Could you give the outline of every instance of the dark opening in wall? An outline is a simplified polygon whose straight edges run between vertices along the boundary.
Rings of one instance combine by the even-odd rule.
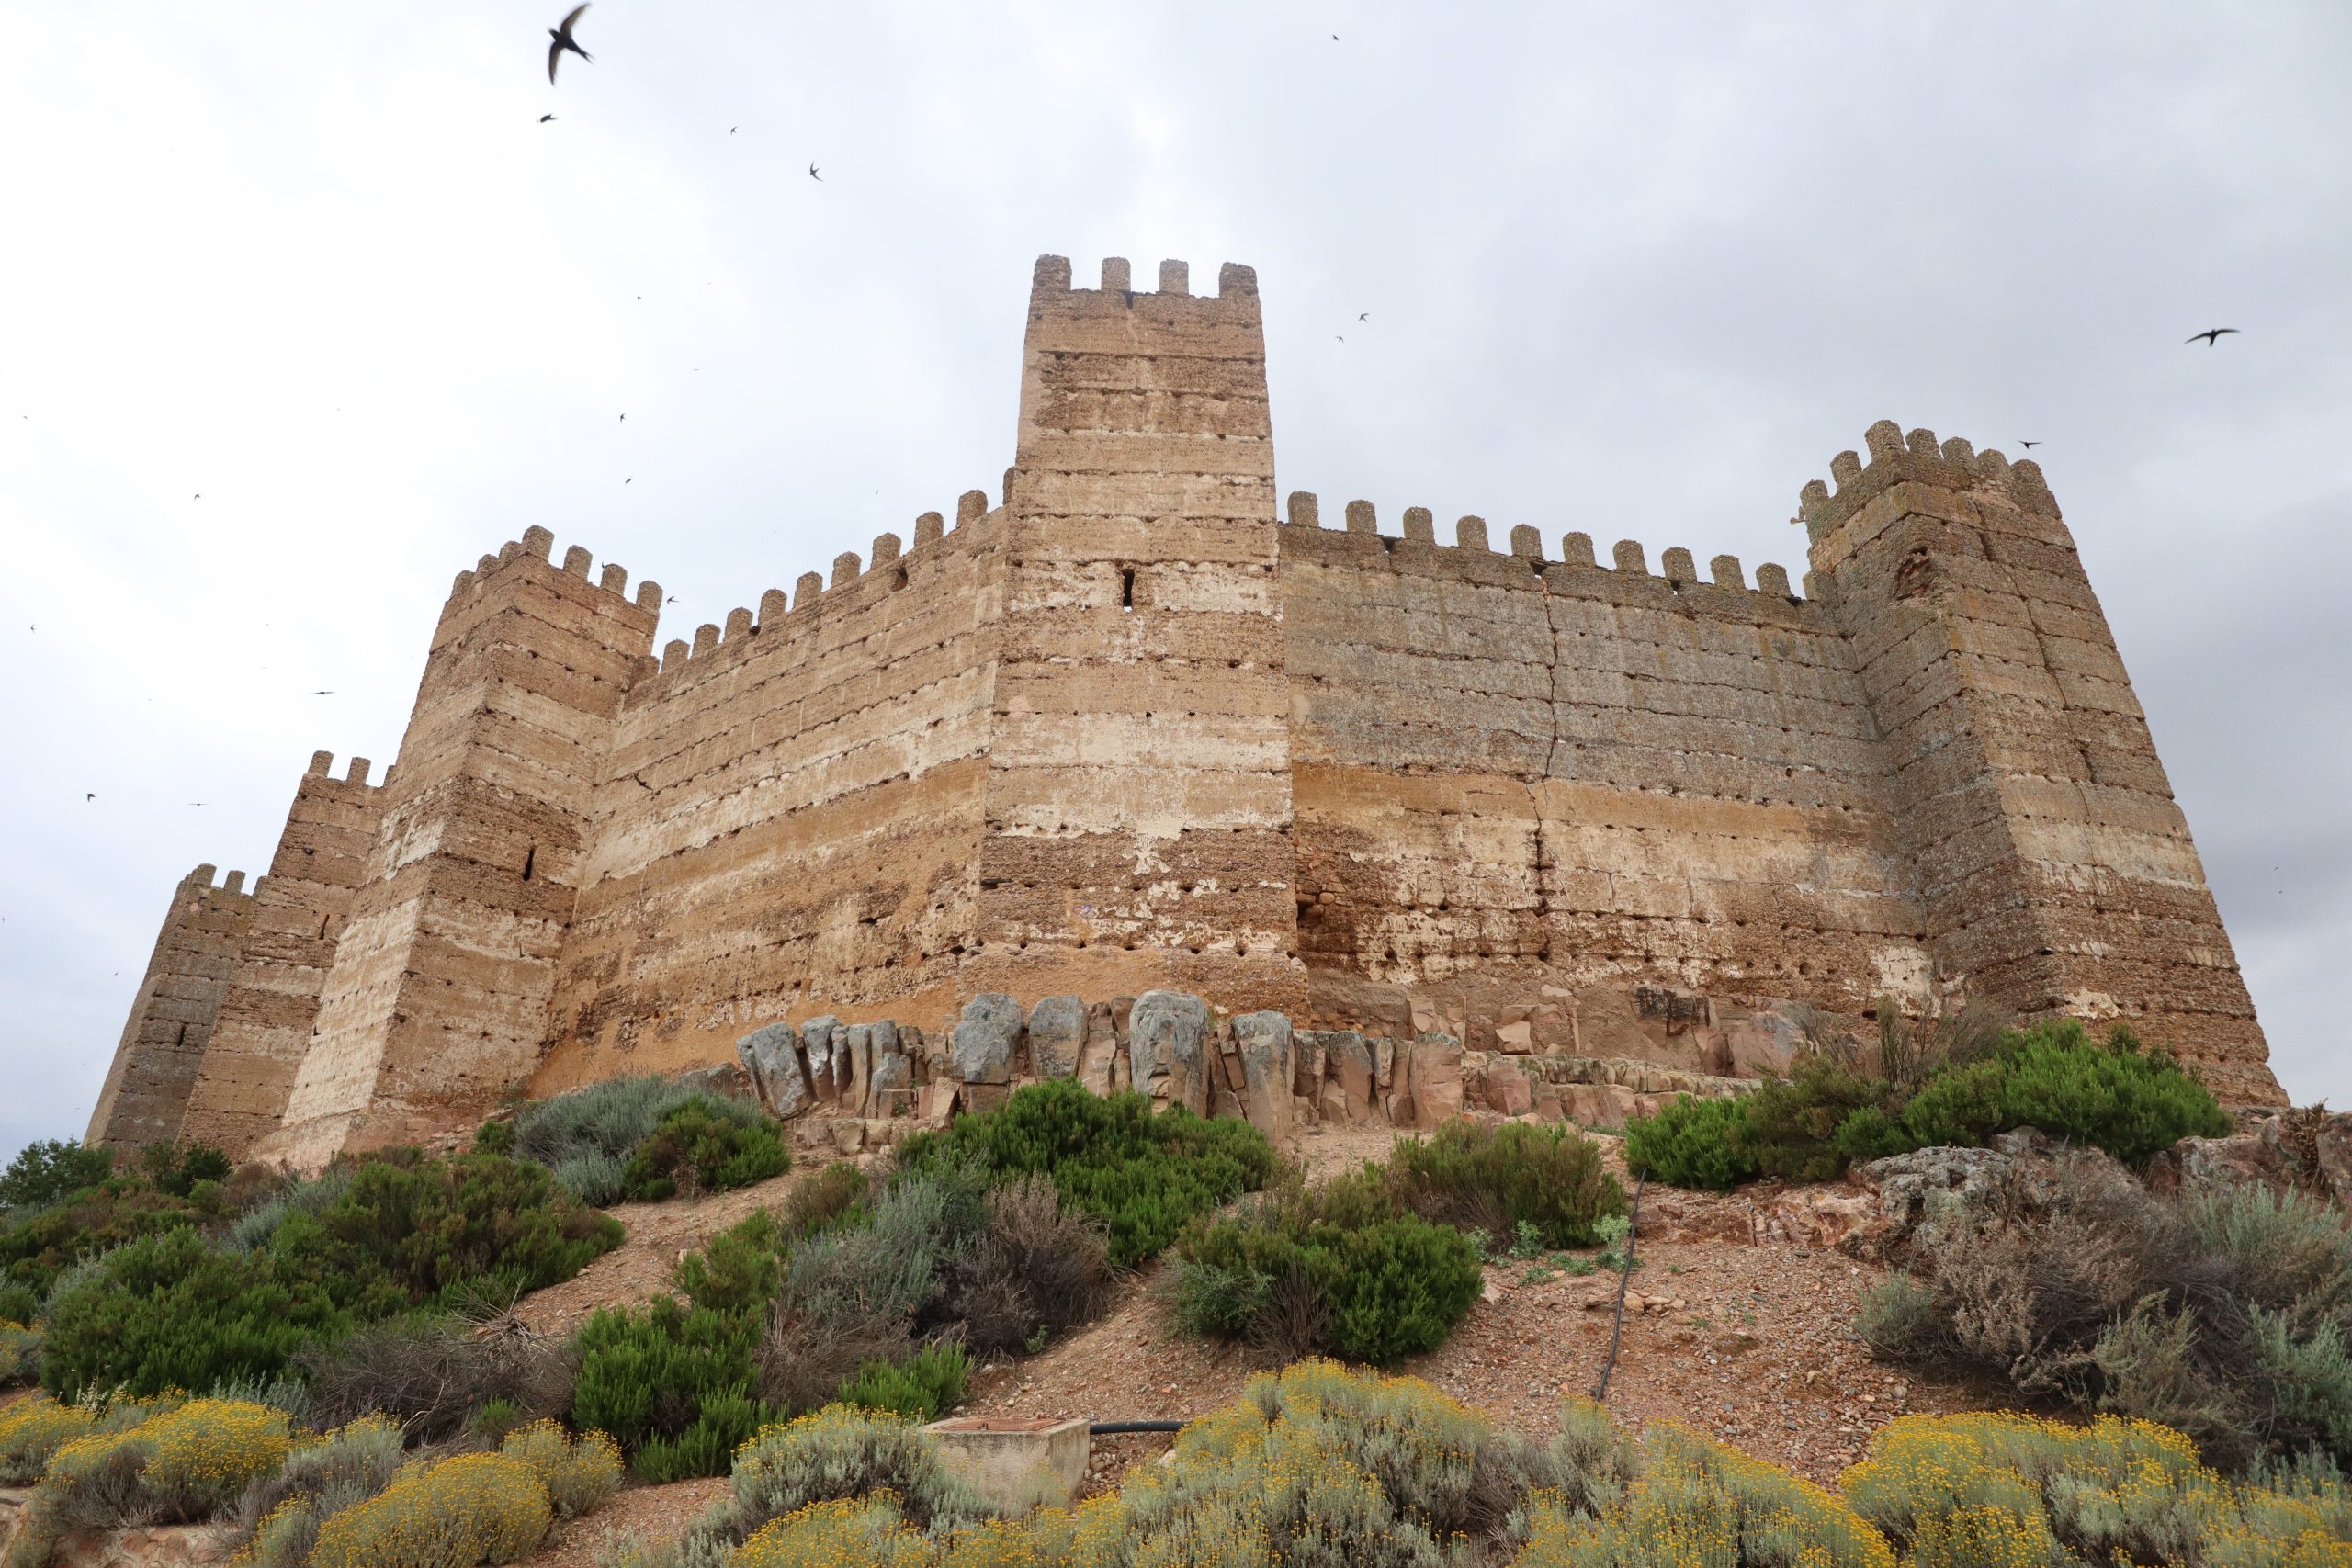
[[[522,871],[522,879],[527,882],[532,879],[535,865],[536,845],[526,852],[526,862]]]
[[[1134,604],[1135,570],[1131,567],[1122,570],[1122,610],[1132,610]]]

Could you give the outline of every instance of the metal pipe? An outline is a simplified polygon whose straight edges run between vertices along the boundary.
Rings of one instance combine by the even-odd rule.
[[[1090,1424],[1090,1436],[1145,1433],[1172,1433],[1180,1431],[1187,1424],[1182,1421],[1165,1420],[1094,1422]]]

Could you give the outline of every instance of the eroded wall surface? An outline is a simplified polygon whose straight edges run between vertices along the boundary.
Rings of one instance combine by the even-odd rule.
[[[977,490],[965,495],[952,532],[936,513],[919,521],[913,549],[886,535],[864,569],[854,554],[839,558],[830,586],[809,573],[791,607],[771,592],[754,622],[748,609],[667,649],[661,671],[642,675],[619,715],[555,998],[541,1087],[728,1059],[739,1034],[766,1020],[872,1008],[887,1000],[952,1013],[960,964],[972,935],[1003,577],[1004,520]]]
[[[1686,551],[1669,551],[1663,576],[1646,570],[1639,545],[1620,545],[1613,570],[1600,568],[1581,534],[1549,561],[1532,530],[1520,530],[1510,555],[1490,549],[1482,520],[1463,519],[1454,543],[1436,544],[1428,513],[1408,512],[1405,538],[1380,536],[1367,503],[1351,503],[1347,532],[1320,528],[1313,498],[1297,497],[1282,539],[1281,578],[1291,682],[1302,949],[1310,964],[1440,992],[1466,975],[1516,985],[1530,999],[1593,987],[1659,984],[1708,992],[1815,1000],[1851,1013],[1886,994],[1926,1000],[1925,913],[1912,894],[1888,809],[1890,762],[1838,629],[1816,604],[1794,600],[1781,569],[1767,566],[1752,590],[1729,557],[1699,581]]]

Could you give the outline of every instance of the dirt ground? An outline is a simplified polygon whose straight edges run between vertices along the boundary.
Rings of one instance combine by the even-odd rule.
[[[1897,1414],[1975,1408],[1973,1392],[1873,1364],[1850,1331],[1860,1294],[1882,1272],[1807,1234],[1803,1206],[1819,1194],[1761,1187],[1725,1196],[1651,1188],[1643,1195],[1629,1303],[1604,1404],[1635,1432],[1654,1421],[1679,1421],[1826,1484],[1858,1457],[1871,1431]],[[1120,1283],[1105,1315],[1032,1357],[978,1369],[968,1386],[964,1414],[1129,1420],[1196,1418],[1231,1402],[1261,1366],[1247,1350],[1188,1339],[1176,1330],[1167,1308],[1165,1267],[1155,1262]],[[1485,1291],[1442,1348],[1400,1367],[1483,1412],[1499,1427],[1538,1438],[1556,1431],[1562,1395],[1593,1393],[1607,1356],[1617,1277],[1611,1272],[1527,1282],[1528,1263],[1487,1266]],[[565,1331],[600,1304],[646,1299],[665,1289],[677,1258],[757,1208],[777,1202],[793,1177],[706,1200],[616,1207],[628,1238],[573,1280],[525,1299],[524,1316],[541,1330]],[[530,1568],[594,1568],[619,1539],[680,1532],[725,1491],[722,1481],[628,1489],[591,1517],[559,1528]],[[1312,1178],[1327,1176],[1387,1152],[1395,1137],[1386,1128],[1351,1128],[1301,1136],[1295,1151]],[[1089,1493],[1114,1488],[1125,1471],[1165,1452],[1171,1438],[1140,1435],[1098,1438]],[[1613,1166],[1619,1166],[1615,1139],[1602,1139]]]

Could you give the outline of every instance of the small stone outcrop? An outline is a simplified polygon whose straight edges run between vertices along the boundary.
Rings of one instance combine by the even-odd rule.
[[[2277,1191],[2301,1190],[2352,1210],[2352,1114],[2316,1106],[2277,1112],[2251,1113],[2242,1117],[2239,1130],[2222,1138],[2188,1138],[2152,1160],[2147,1179],[2153,1190],[2195,1190],[2233,1184],[2257,1184]]]

